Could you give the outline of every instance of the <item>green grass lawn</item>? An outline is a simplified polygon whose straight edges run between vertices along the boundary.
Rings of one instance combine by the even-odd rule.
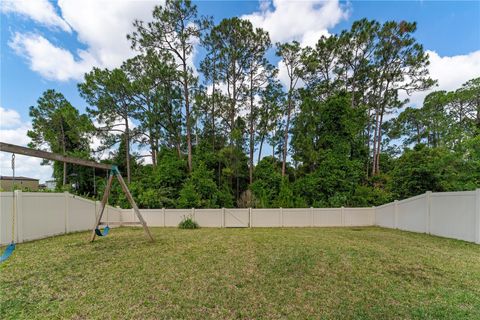
[[[480,246],[464,242],[411,233],[371,227],[367,228],[216,229],[182,230],[171,228],[152,228],[156,243],[147,242],[141,229],[124,228],[112,230],[110,235],[91,244],[86,241],[90,233],[77,233],[18,245],[16,251],[9,261],[0,266],[0,319],[49,319],[62,318],[85,319],[117,319],[121,318],[154,319],[174,318],[187,319],[354,319],[480,319]]]

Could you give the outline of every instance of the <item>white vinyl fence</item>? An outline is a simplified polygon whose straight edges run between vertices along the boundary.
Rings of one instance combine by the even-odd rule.
[[[480,244],[480,188],[475,191],[455,192],[444,192],[434,193],[430,192],[410,198],[376,207],[376,214],[375,221],[378,226],[403,230],[430,234],[450,238],[463,240]]]
[[[93,201],[72,195],[67,192],[63,193],[48,193],[15,191],[15,219],[14,226],[15,242],[19,243],[26,241],[43,238],[55,235],[78,231],[91,230],[95,223],[95,219],[96,215],[95,210],[99,208],[100,204]],[[0,244],[6,244],[12,242],[12,225],[13,197],[12,192],[0,192]],[[122,221],[121,209],[107,206],[104,216],[108,213],[109,219],[117,221]]]
[[[334,208],[330,209],[318,208],[284,208],[262,209],[253,208],[235,209],[224,208],[218,209],[140,209],[142,215],[149,226],[160,227],[176,227],[184,218],[189,217],[193,218],[202,227],[319,227],[348,226],[373,226],[375,223],[375,207],[369,208]],[[132,209],[122,209],[122,221],[127,222],[139,222]]]
[[[435,193],[430,192],[401,201],[397,201],[377,207],[361,208],[286,208],[260,209],[255,208],[235,209],[142,209],[141,212],[148,225],[154,227],[176,227],[183,218],[192,217],[202,227],[329,227],[378,226],[423,233],[480,243],[480,188],[475,191]],[[99,208],[99,203],[74,196],[68,193],[32,193],[16,191],[15,239],[17,243],[75,231],[82,231],[92,229],[95,222],[95,210]],[[11,241],[12,223],[12,192],[2,192],[0,196],[0,244],[6,244]],[[122,209],[109,206],[102,221],[137,222],[138,220],[132,209]]]

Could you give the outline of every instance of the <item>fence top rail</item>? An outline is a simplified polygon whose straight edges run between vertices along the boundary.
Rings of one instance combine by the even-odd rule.
[[[426,197],[426,193],[425,193],[423,194],[422,194],[408,198],[400,200],[397,202],[400,204],[406,203],[420,199],[422,199]]]
[[[391,203],[387,203],[379,206],[374,207],[377,209],[381,209],[386,208],[390,206],[392,206],[393,208],[394,202],[389,202]]]
[[[476,191],[461,191],[459,192],[435,192],[430,195],[433,197],[452,196],[475,196]]]

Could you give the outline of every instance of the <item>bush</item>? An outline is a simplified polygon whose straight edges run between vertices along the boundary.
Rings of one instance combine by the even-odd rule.
[[[198,229],[199,227],[198,223],[195,221],[190,217],[184,217],[184,219],[179,223],[178,227],[181,229]]]

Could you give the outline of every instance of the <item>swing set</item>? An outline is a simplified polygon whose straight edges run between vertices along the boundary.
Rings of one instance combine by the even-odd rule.
[[[0,258],[0,263],[8,259],[12,254],[15,249],[15,239],[14,235],[16,210],[14,184],[15,186],[15,154],[19,154],[39,158],[90,167],[97,169],[107,170],[108,176],[106,185],[98,213],[95,205],[96,221],[90,237],[90,242],[94,241],[96,236],[102,237],[107,236],[110,230],[109,225],[116,225],[125,224],[142,226],[145,234],[150,241],[154,241],[149,229],[140,211],[116,165],[100,163],[93,161],[62,155],[50,152],[42,151],[6,143],[0,141],[0,151],[12,153],[12,162],[13,180],[12,197],[13,201],[12,210],[12,242],[9,244]],[[133,209],[139,221],[134,223],[114,222],[108,221],[108,209],[107,205],[114,178],[116,177],[126,197]],[[107,209],[107,222],[103,222],[102,219],[105,209]],[[103,231],[99,227],[104,226]],[[95,181],[94,183],[94,189],[96,189]],[[95,179],[95,170],[94,172],[94,181]]]

